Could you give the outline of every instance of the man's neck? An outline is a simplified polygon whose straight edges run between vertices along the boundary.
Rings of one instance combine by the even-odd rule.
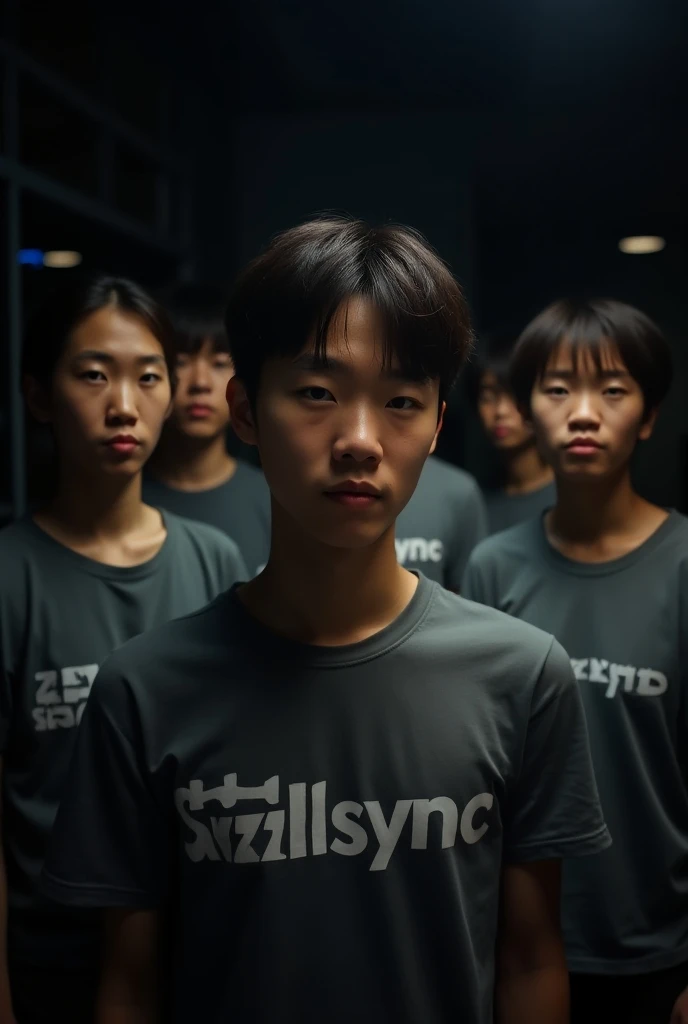
[[[374,544],[361,549],[337,548],[315,542],[294,524],[285,523],[285,515],[276,514],[273,502],[273,527],[270,558],[263,573],[240,590],[242,602],[256,618],[275,632],[303,643],[324,646],[337,646],[359,642],[380,631],[397,618],[411,600],[417,585],[417,578],[399,565],[396,557],[393,527]]]
[[[648,502],[634,491],[627,468],[615,478],[589,482],[585,484],[557,479],[557,505],[545,516],[545,527],[550,543],[568,557],[587,562],[601,562],[621,557],[644,543],[667,517],[666,511]]]
[[[236,461],[227,453],[224,432],[207,442],[199,442],[172,431],[165,431],[150,464],[152,474],[164,483],[180,490],[193,492],[211,489],[229,481],[236,470]]]
[[[526,494],[538,490],[554,480],[552,469],[542,460],[535,443],[530,443],[508,454],[506,460],[506,493],[510,495]]]

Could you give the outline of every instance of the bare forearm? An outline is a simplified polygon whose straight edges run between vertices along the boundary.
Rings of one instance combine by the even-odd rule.
[[[504,974],[498,980],[496,995],[496,1024],[569,1024],[569,988],[568,973],[565,966],[554,965],[521,972],[516,971]]]

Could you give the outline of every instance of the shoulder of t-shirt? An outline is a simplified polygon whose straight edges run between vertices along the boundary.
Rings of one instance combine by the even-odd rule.
[[[476,650],[483,645],[495,667],[501,664],[508,673],[513,672],[513,679],[528,677],[533,681],[538,677],[546,661],[553,655],[555,662],[565,666],[566,671],[570,671],[570,662],[552,635],[529,623],[489,606],[475,602],[436,585],[437,589],[431,614],[424,627],[424,631],[434,628],[441,629],[443,624],[450,626],[457,645],[457,651],[465,652],[469,649]]]
[[[469,564],[473,568],[487,567],[495,564],[504,565],[512,561],[520,562],[532,560],[533,552],[536,546],[537,536],[536,531],[541,528],[538,517],[517,524],[503,531],[491,535],[480,542],[474,549],[471,555]]]
[[[224,532],[213,525],[183,517],[166,510],[164,514],[166,529],[175,541],[181,536],[186,536],[194,546],[202,547],[207,553],[216,554],[220,556],[232,557],[241,564],[243,560],[236,542]]]
[[[474,477],[465,470],[449,463],[435,456],[430,456],[425,463],[423,474],[430,482],[451,492],[465,500],[475,499],[482,503],[482,493],[478,484]]]
[[[2,568],[0,575],[0,591],[10,590],[18,584],[18,574],[26,564],[36,560],[36,550],[39,539],[36,532],[36,528],[27,517],[16,521],[0,529],[0,564]]]
[[[110,704],[122,699],[122,687],[135,693],[140,689],[153,692],[156,678],[168,692],[174,684],[174,666],[179,666],[188,652],[200,649],[207,651],[215,641],[227,648],[231,631],[228,593],[224,592],[203,607],[184,616],[161,623],[133,637],[115,649],[101,664],[92,693],[97,702]]]

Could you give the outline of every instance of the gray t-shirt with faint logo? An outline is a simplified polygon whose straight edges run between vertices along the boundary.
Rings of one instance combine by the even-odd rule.
[[[247,613],[235,591],[194,615],[130,642],[108,659],[93,687],[44,879],[49,895],[81,906],[166,907],[174,961],[169,967],[169,1021],[214,1024],[379,1024],[386,1020],[398,1024],[492,1024],[500,875],[503,863],[596,853],[608,843],[594,782],[580,697],[567,656],[549,635],[463,599],[421,576],[412,601],[392,624],[367,640],[343,647],[312,647],[278,637]]]
[[[570,655],[585,706],[598,785],[614,846],[596,859],[564,865],[564,926],[570,967],[573,971],[629,975],[668,968],[688,958],[688,520],[673,511],[655,534],[629,555],[603,564],[582,563],[565,558],[547,543],[541,519],[531,521],[484,541],[472,555],[463,584],[466,595],[553,633]]]
[[[186,491],[169,486],[148,473],[144,475],[143,499],[147,504],[174,512],[178,516],[206,523],[221,530],[235,541],[252,576],[262,569],[267,562],[270,548],[270,494],[262,471],[241,461],[237,461],[235,472],[227,482],[216,487],[200,491]]]
[[[0,531],[0,750],[3,760],[2,840],[6,862],[9,903],[9,947],[15,962],[73,966],[89,963],[97,955],[91,918],[48,903],[37,890],[42,862],[65,781],[77,731],[97,669],[116,647],[145,630],[201,607],[248,574],[235,544],[218,530],[165,513],[167,537],[155,557],[133,568],[106,565],[76,553],[52,538],[28,517]]]
[[[554,482],[550,482],[543,487],[525,494],[508,494],[503,488],[485,492],[485,503],[486,507],[489,533],[493,534],[510,528],[520,523],[537,517],[554,505],[556,501],[556,486]]]
[[[475,545],[487,535],[487,522],[483,498],[476,481],[468,473],[437,458],[431,457],[426,461],[414,494],[397,519],[396,528],[396,548],[398,561],[408,569],[417,571],[453,590],[458,591],[466,564]]]

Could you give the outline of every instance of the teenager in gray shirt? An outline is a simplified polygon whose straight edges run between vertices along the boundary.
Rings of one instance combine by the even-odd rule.
[[[519,410],[508,380],[509,360],[519,332],[507,330],[480,338],[478,350],[468,367],[467,390],[473,401],[484,430],[499,456],[501,480],[484,492],[489,533],[495,533],[535,516],[554,504],[555,492],[553,472],[538,449],[532,427]]]
[[[228,380],[234,372],[223,319],[225,301],[221,291],[208,286],[180,285],[168,294],[166,304],[174,329],[175,358],[177,382],[172,411],[144,476],[143,496],[146,502],[188,518],[205,522],[223,531],[237,543],[251,575],[255,575],[267,562],[270,530],[270,497],[262,472],[255,467],[228,454],[226,438],[230,417],[225,395]]]
[[[229,302],[228,331],[237,372],[228,389],[233,425],[243,440],[258,446],[273,500],[271,552],[265,572],[199,613],[122,647],[102,670],[90,698],[44,884],[52,896],[76,905],[108,907],[108,943],[101,996],[103,1022],[127,1006],[130,1021],[153,1022],[157,1003],[167,1021],[248,1024],[494,1024],[568,1024],[568,985],[558,921],[559,858],[596,853],[609,843],[593,780],[580,698],[568,659],[550,635],[448,592],[438,584],[397,564],[394,521],[412,493],[441,426],[445,399],[471,343],[465,301],[449,271],[421,238],[409,229],[324,219],[287,231],[243,273]],[[164,934],[167,956],[159,998],[154,998],[158,939]]]
[[[33,515],[0,531],[0,766],[2,773],[0,868],[0,1021],[39,1024],[47,1020],[93,1024],[100,952],[98,918],[94,912],[61,907],[45,899],[38,888],[41,869],[80,723],[98,667],[116,647],[148,628],[195,610],[247,575],[235,544],[219,530],[150,508],[141,501],[141,471],[159,436],[171,399],[171,333],[163,310],[134,282],[103,276],[72,282],[48,299],[27,330],[23,364],[29,408],[54,434],[58,472],[55,495]]]
[[[551,512],[483,542],[472,555],[465,579],[465,594],[553,633],[570,655],[586,708],[598,784],[615,845],[599,857],[565,864],[563,906],[568,961],[572,973],[573,1021],[585,1024],[604,1012],[612,1020],[686,1024],[688,1015],[688,937],[688,790],[686,772],[688,684],[688,520],[642,499],[631,485],[630,463],[636,445],[649,437],[672,376],[670,352],[657,327],[639,311],[615,301],[556,302],[526,328],[513,355],[511,379],[516,398],[533,423],[539,445],[556,471],[557,501]]]

